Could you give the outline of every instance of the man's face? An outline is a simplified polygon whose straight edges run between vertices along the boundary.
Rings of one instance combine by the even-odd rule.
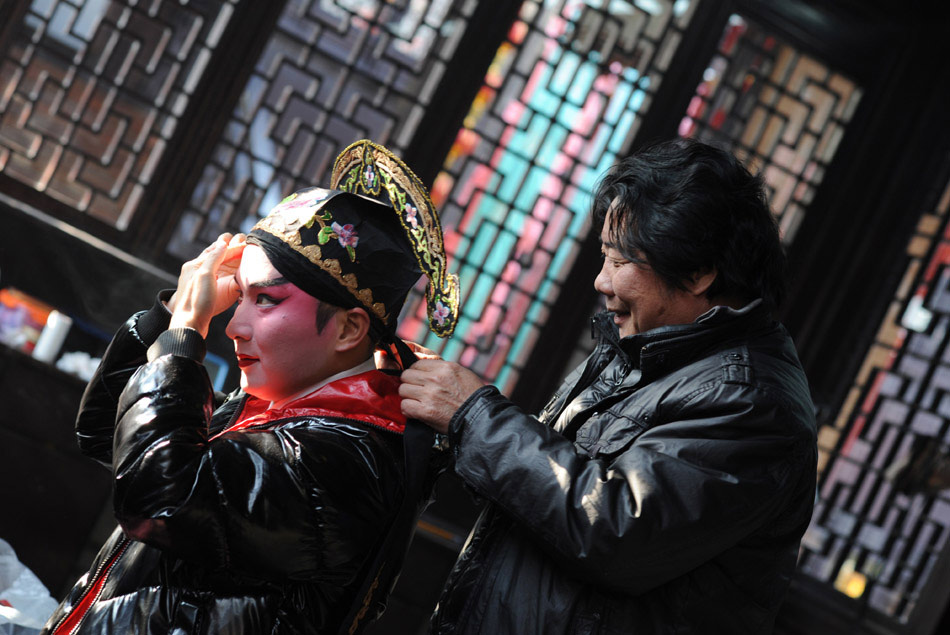
[[[279,401],[295,395],[334,373],[332,364],[337,325],[333,318],[320,333],[316,329],[316,313],[319,301],[284,279],[269,261],[264,251],[256,245],[249,245],[244,251],[235,280],[240,292],[237,308],[226,329],[227,335],[233,340],[241,374],[241,386],[247,393],[264,400]]]
[[[705,298],[683,290],[669,287],[642,258],[642,262],[633,262],[624,257],[617,248],[616,243],[609,234],[610,212],[601,235],[603,262],[602,268],[594,282],[595,289],[605,297],[607,310],[612,311],[621,337],[642,333],[659,327],[677,324],[686,324],[693,321],[712,306]]]

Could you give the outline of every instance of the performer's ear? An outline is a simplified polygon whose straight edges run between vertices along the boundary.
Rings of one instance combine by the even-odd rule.
[[[366,309],[357,307],[338,311],[335,317],[337,329],[336,352],[343,352],[351,350],[362,344],[366,339],[369,332],[370,320]]]

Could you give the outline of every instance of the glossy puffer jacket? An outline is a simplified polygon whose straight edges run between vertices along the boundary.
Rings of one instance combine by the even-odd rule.
[[[452,574],[431,625],[434,634],[578,634],[769,633],[790,580],[800,540],[812,513],[816,473],[816,435],[813,406],[806,381],[789,335],[755,302],[740,311],[718,306],[690,325],[666,327],[619,340],[606,314],[594,320],[600,338],[594,354],[571,375],[538,419],[524,413],[490,386],[480,389],[457,411],[449,427],[457,474],[489,502]]]
[[[404,487],[398,379],[374,370],[360,375],[337,394],[336,411],[289,407],[282,413],[256,417],[255,424],[227,431],[243,410],[252,409],[254,399],[237,393],[215,409],[215,397],[202,364],[184,354],[165,354],[147,362],[146,349],[168,325],[168,313],[159,305],[131,319],[114,338],[99,369],[84,394],[76,429],[82,451],[111,468],[114,476],[114,510],[120,525],[99,552],[87,575],[81,578],[49,621],[44,632],[95,633],[177,633],[218,635],[260,633],[336,633],[353,600],[366,560],[399,507]],[[375,404],[375,411],[367,415],[367,403]]]

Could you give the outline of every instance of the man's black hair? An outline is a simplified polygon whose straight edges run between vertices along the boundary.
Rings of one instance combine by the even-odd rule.
[[[693,275],[715,268],[717,276],[705,295],[711,299],[724,298],[747,302],[760,298],[773,308],[779,306],[785,294],[785,257],[776,222],[770,211],[761,176],[751,174],[731,153],[691,139],[679,138],[650,146],[618,162],[603,178],[597,188],[592,212],[597,230],[602,229],[610,209],[608,234],[624,257],[633,261],[644,260],[669,287],[683,289]]]

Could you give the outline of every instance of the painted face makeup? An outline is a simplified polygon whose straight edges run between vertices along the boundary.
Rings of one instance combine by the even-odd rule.
[[[277,402],[295,395],[335,373],[333,345],[336,337],[336,321],[331,319],[321,333],[316,330],[316,313],[319,301],[284,279],[269,261],[264,251],[259,246],[249,245],[245,250],[235,279],[241,295],[233,316],[226,329],[227,335],[233,340],[241,375],[241,386],[248,393],[261,399]]]

